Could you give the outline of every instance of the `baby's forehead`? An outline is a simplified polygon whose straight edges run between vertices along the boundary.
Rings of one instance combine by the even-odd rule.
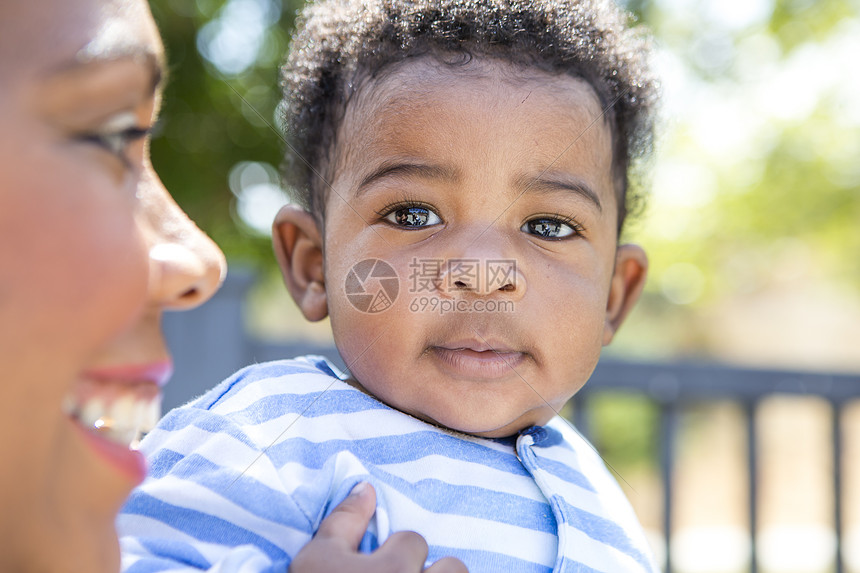
[[[349,176],[369,165],[374,158],[423,155],[429,149],[437,156],[444,151],[445,141],[455,146],[464,134],[456,131],[463,125],[474,126],[466,135],[477,138],[477,144],[491,146],[511,142],[510,131],[528,138],[521,142],[524,147],[534,142],[534,135],[525,136],[530,125],[546,125],[543,140],[555,136],[558,141],[573,142],[583,135],[593,143],[592,160],[597,163],[611,162],[611,138],[596,91],[585,80],[562,73],[550,73],[490,58],[473,58],[466,62],[446,62],[434,57],[421,57],[396,64],[371,77],[367,76],[355,84],[358,88],[344,112],[334,149],[335,173]]]
[[[476,102],[489,99],[487,87],[501,86],[513,99],[524,92],[529,97],[549,99],[569,105],[571,113],[596,115],[601,112],[601,103],[595,90],[586,80],[563,72],[552,73],[536,68],[487,57],[472,57],[465,61],[449,61],[433,56],[424,56],[396,63],[372,75],[359,80],[357,92],[347,106],[345,115],[365,122],[380,118],[381,111],[408,112],[409,107],[419,105],[437,98],[469,98]]]

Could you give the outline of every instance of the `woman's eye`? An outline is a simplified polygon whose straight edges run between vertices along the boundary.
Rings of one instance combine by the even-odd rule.
[[[135,142],[146,137],[150,132],[149,128],[132,127],[120,131],[104,133],[94,133],[81,135],[79,139],[99,146],[117,156],[125,163],[129,163],[128,150],[129,146]]]
[[[548,239],[559,239],[580,234],[582,230],[576,223],[568,223],[555,218],[544,217],[535,219],[528,221],[522,226],[521,230],[527,233]]]
[[[429,208],[418,206],[409,206],[394,209],[387,214],[384,219],[400,227],[413,228],[419,228],[437,224],[441,222],[440,217]]]
[[[127,111],[116,114],[94,130],[81,133],[76,136],[77,140],[99,146],[119,158],[126,166],[130,166],[131,161],[128,152],[129,147],[134,143],[146,137],[151,131],[151,127],[140,127],[137,117],[133,112]]]

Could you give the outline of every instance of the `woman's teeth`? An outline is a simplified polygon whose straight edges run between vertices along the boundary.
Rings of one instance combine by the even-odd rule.
[[[154,428],[161,416],[161,397],[141,398],[127,394],[109,402],[102,397],[94,396],[84,401],[68,400],[65,407],[66,412],[86,428],[118,444],[128,447],[136,446],[142,434],[150,431]]]

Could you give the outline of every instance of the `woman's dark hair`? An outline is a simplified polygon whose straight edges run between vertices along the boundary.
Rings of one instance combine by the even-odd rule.
[[[452,54],[470,57],[489,57],[553,73],[566,73],[589,81],[600,100],[613,136],[613,170],[619,209],[619,231],[628,212],[639,205],[640,193],[631,190],[633,165],[650,153],[653,136],[653,115],[658,92],[648,66],[649,47],[648,38],[630,25],[629,16],[609,0],[325,0],[307,5],[301,14],[282,73],[284,95],[283,120],[288,144],[284,167],[284,179],[296,199],[322,222],[330,165],[327,160],[334,150],[337,131],[348,102],[366,79],[375,77],[396,63],[421,55],[432,55],[450,63]]]

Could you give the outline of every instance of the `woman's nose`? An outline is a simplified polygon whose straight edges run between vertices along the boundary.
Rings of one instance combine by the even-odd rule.
[[[151,246],[149,251],[150,269],[150,296],[154,303],[166,309],[181,310],[190,309],[206,301],[218,290],[226,272],[226,266],[223,255],[216,245],[190,222],[194,229],[183,234],[182,239],[158,243]]]
[[[144,193],[139,194],[148,221],[149,235],[149,265],[150,269],[149,296],[151,303],[166,309],[183,310],[192,308],[206,301],[218,290],[226,273],[226,262],[223,254],[214,242],[200,230],[173,200],[156,176],[153,174]]]

